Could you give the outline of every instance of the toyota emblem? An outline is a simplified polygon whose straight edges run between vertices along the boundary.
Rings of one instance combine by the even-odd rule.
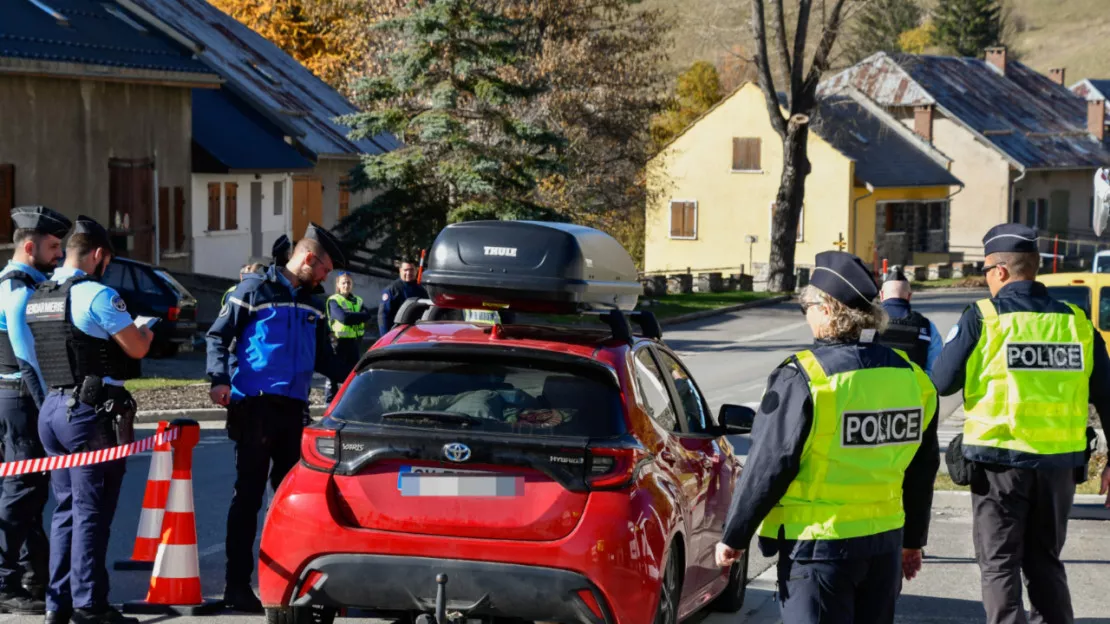
[[[471,451],[469,447],[461,443],[451,443],[444,446],[443,451],[447,460],[454,462],[465,462],[471,458]]]

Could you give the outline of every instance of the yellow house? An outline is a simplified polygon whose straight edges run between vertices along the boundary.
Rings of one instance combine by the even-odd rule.
[[[948,250],[949,198],[961,183],[947,170],[951,162],[906,127],[854,90],[824,97],[811,122],[808,156],[813,168],[805,183],[805,199],[799,226],[795,263],[812,266],[816,253],[835,248],[839,240],[867,263],[886,258],[893,264],[922,264],[951,260]],[[646,272],[738,272],[742,266],[759,281],[768,259],[772,208],[782,174],[782,145],[769,120],[763,95],[757,84],[748,83],[735,90],[686,129],[648,164],[652,200],[647,205],[645,263]]]

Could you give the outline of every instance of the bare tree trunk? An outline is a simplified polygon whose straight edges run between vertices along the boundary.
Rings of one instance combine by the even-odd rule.
[[[771,243],[768,290],[775,292],[789,292],[795,288],[794,261],[799,218],[804,197],[804,184],[811,167],[808,158],[809,123],[791,118],[783,143],[783,169],[772,218]]]

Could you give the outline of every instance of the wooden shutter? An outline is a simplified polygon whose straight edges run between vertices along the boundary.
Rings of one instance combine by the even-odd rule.
[[[681,237],[683,230],[683,223],[685,214],[684,207],[684,202],[671,202],[671,237]]]
[[[0,243],[6,243],[11,242],[13,231],[10,213],[15,206],[14,179],[14,164],[0,164]]]
[[[696,214],[697,204],[693,201],[671,201],[671,238],[694,238],[696,235]]]
[[[217,231],[221,229],[220,209],[221,187],[220,183],[208,183],[208,222],[207,231]]]
[[[761,138],[733,138],[732,167],[733,171],[757,171],[761,170]]]
[[[183,187],[174,187],[174,194],[173,212],[174,230],[174,250],[179,251],[184,250],[185,238],[185,196]]]
[[[696,202],[686,202],[684,209],[684,236],[688,238],[693,238],[696,234]]]
[[[350,182],[350,178],[344,178],[340,181],[339,190],[339,197],[338,218],[341,220],[349,215],[350,201],[350,189],[349,191]]]
[[[160,252],[164,253],[170,249],[170,243],[171,239],[170,234],[171,227],[170,212],[170,189],[167,187],[160,187],[158,197],[158,236]]]
[[[238,183],[225,183],[225,229],[229,230],[233,230],[237,229],[237,195]]]

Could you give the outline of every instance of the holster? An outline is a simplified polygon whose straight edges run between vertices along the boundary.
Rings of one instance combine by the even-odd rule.
[[[967,459],[964,455],[962,449],[963,435],[961,432],[952,439],[945,454],[945,462],[948,470],[949,476],[955,485],[966,486],[971,484],[974,474],[977,470],[977,466],[975,462]]]
[[[137,406],[131,394],[121,386],[102,386],[100,397],[94,404],[97,415],[96,425],[99,435],[97,437],[113,442],[109,446],[129,444],[134,441],[134,422]]]

